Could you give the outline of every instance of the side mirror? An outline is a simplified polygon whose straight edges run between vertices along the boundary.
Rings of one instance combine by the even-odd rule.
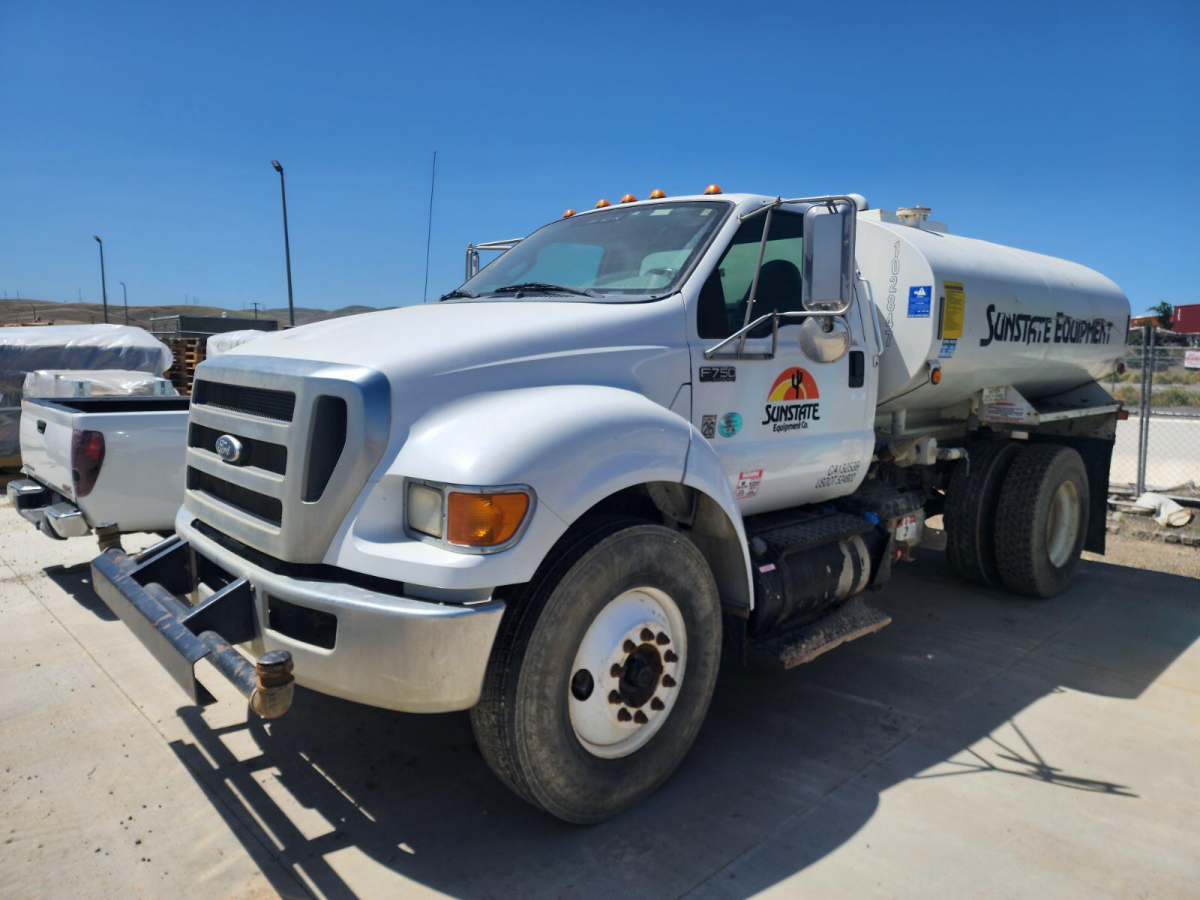
[[[827,204],[813,205],[804,214],[804,229],[802,283],[802,306],[808,310],[840,310],[848,307],[852,299],[855,241],[856,207],[845,201],[834,202],[832,210]]]

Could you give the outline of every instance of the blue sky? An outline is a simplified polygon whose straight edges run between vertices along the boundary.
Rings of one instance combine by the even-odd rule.
[[[286,168],[297,306],[394,305],[421,301],[431,152],[439,151],[429,296],[458,284],[466,242],[522,235],[571,208],[661,187],[670,194],[695,192],[714,180],[727,189],[789,194],[857,191],[877,206],[927,204],[953,231],[1079,261],[1118,281],[1137,311],[1156,301],[1198,302],[1198,144],[1200,3],[723,3],[489,4],[29,3],[0,0],[0,290],[52,301],[100,300],[94,232],[106,241],[110,300],[126,280],[134,303],[182,302],[186,293],[214,306],[286,305],[278,183],[268,160],[278,157]]]

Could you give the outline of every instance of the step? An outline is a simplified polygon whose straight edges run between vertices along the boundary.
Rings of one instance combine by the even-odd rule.
[[[813,621],[757,642],[753,650],[752,658],[757,665],[774,670],[786,670],[811,661],[842,644],[876,632],[891,623],[891,616],[869,605],[860,596],[852,598],[836,609]]]

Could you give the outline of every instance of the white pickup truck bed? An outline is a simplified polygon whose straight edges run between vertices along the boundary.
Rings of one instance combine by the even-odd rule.
[[[182,501],[184,460],[189,401],[187,397],[135,397],[56,399],[24,399],[20,433],[24,478],[10,483],[8,491],[14,507],[50,537],[82,536],[102,523],[115,523],[119,532],[150,531],[173,531],[174,516]],[[78,442],[90,439],[94,454],[100,457],[98,473],[92,478],[79,471]]]

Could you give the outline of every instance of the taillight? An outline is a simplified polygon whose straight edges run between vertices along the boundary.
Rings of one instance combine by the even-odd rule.
[[[103,432],[89,430],[74,430],[72,436],[72,451],[71,455],[72,475],[76,496],[87,496],[95,486],[105,456],[105,444]]]

